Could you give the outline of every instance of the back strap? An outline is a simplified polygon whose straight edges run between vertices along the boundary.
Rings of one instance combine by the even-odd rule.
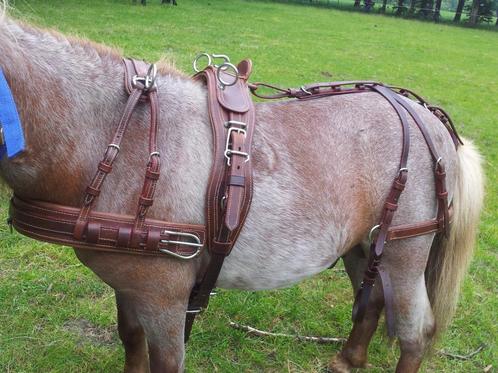
[[[9,220],[14,228],[21,233],[38,240],[79,248],[112,252],[159,256],[172,255],[182,259],[190,259],[198,255],[206,240],[206,234],[204,225],[179,224],[150,219],[145,219],[141,230],[134,229],[135,223],[135,216],[98,212],[93,211],[89,213],[86,240],[82,241],[74,238],[73,232],[79,216],[80,209],[46,202],[24,200],[14,195],[10,203],[9,214]]]

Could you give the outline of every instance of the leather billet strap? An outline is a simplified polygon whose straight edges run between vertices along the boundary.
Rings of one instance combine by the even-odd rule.
[[[187,342],[190,334],[193,322],[197,313],[206,308],[220,272],[225,258],[230,252],[234,245],[246,218],[252,197],[252,173],[251,152],[255,121],[255,112],[247,84],[252,68],[252,61],[244,60],[237,65],[239,76],[234,85],[230,86],[222,86],[216,74],[221,73],[223,80],[230,81],[233,77],[224,77],[225,71],[218,72],[216,67],[210,66],[194,76],[195,80],[203,81],[207,85],[209,114],[212,127],[213,143],[213,164],[206,196],[206,211],[208,238],[208,246],[210,257],[206,271],[200,282],[194,287],[189,301],[185,329],[185,342]]]
[[[159,256],[165,256],[165,251],[174,253],[185,259],[197,256],[206,239],[205,227],[201,225],[182,224],[172,223],[151,219],[145,219],[142,230],[135,229],[135,216],[107,213],[91,211],[85,241],[74,238],[73,232],[80,213],[80,209],[46,202],[26,200],[14,196],[10,202],[9,218],[14,228],[21,233],[38,240],[86,249],[111,252]]]
[[[112,171],[113,164],[120,150],[120,146],[133,112],[140,101],[148,101],[150,109],[149,155],[143,188],[140,196],[135,220],[134,229],[138,231],[142,230],[144,225],[146,212],[153,202],[153,197],[155,190],[155,186],[160,175],[160,159],[157,147],[157,136],[159,108],[156,88],[153,81],[155,77],[150,76],[151,66],[141,61],[124,59],[125,75],[124,84],[129,97],[120,121],[102,160],[97,167],[97,171],[86,191],[81,209],[74,230],[74,238],[79,241],[90,238],[88,229],[90,214],[107,175]],[[139,235],[134,234],[131,240],[135,240]],[[136,246],[139,242],[133,242],[130,244]]]

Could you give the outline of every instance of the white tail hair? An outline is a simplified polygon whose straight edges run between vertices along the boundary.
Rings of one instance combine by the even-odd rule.
[[[472,258],[473,250],[476,243],[477,230],[484,197],[484,178],[482,168],[482,158],[473,144],[468,140],[464,140],[464,144],[457,149],[458,165],[456,186],[453,201],[453,219],[451,225],[449,237],[446,238],[442,236],[437,237],[432,247],[426,272],[427,287],[436,323],[436,333],[440,334],[449,324],[455,312],[462,281]]]

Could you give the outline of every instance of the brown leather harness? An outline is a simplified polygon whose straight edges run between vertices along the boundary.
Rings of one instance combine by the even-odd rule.
[[[385,98],[395,110],[402,125],[403,143],[398,173],[387,196],[379,223],[373,229],[368,265],[361,288],[356,296],[353,314],[354,321],[363,319],[371,290],[378,273],[383,285],[389,334],[393,335],[392,297],[389,276],[380,266],[385,242],[436,232],[448,233],[451,210],[448,206],[444,166],[421,119],[401,95],[413,97],[437,116],[449,131],[456,146],[461,142],[449,117],[442,109],[428,105],[421,97],[406,89],[390,87],[374,82],[350,82],[318,83],[294,89],[283,89],[262,83],[248,84],[252,66],[250,59],[238,63],[236,79],[227,71],[210,65],[195,75],[194,79],[204,82],[207,86],[209,115],[212,127],[213,143],[213,163],[206,195],[206,225],[172,223],[146,218],[147,211],[153,203],[156,186],[160,173],[160,155],[156,140],[159,110],[153,65],[125,58],[125,87],[129,95],[122,117],[92,180],[87,188],[80,208],[58,205],[50,202],[27,200],[15,196],[11,199],[9,220],[17,231],[35,239],[84,249],[157,256],[170,255],[180,259],[194,259],[206,245],[209,251],[209,261],[201,279],[192,290],[186,317],[185,338],[187,342],[196,315],[206,308],[225,259],[231,252],[249,211],[252,195],[252,174],[251,151],[255,122],[255,112],[250,92],[263,99],[291,98],[305,100],[335,95],[368,92],[376,92]],[[93,211],[93,207],[106,177],[111,171],[133,111],[141,102],[150,106],[149,155],[143,186],[135,216]],[[409,150],[409,128],[407,113],[412,117],[425,139],[435,165],[435,187],[438,206],[436,218],[427,221],[391,227],[391,223],[407,179],[407,162]],[[277,92],[271,95],[264,95],[257,92],[260,87],[270,88]],[[232,79],[234,84],[219,84]]]

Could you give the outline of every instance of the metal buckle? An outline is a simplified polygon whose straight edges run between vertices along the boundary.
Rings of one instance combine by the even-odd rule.
[[[232,132],[236,132],[242,134],[246,137],[246,130],[241,128],[235,127],[230,127],[228,130],[226,143],[224,155],[227,160],[227,165],[230,166],[231,164],[231,157],[233,154],[238,155],[244,156],[246,158],[245,162],[249,161],[250,157],[248,153],[231,149],[230,148],[230,140]]]
[[[373,235],[376,231],[380,229],[381,225],[376,225],[372,227],[369,233],[368,238],[369,243],[371,244],[373,240]]]
[[[200,308],[193,309],[191,310],[187,309],[186,313],[189,314],[198,314],[202,312],[203,310],[203,309],[199,307]]]
[[[132,83],[136,86],[138,82],[142,82],[144,86],[146,91],[151,89],[155,87],[156,83],[157,71],[157,67],[155,64],[151,64],[145,76],[142,76],[134,75],[132,79]]]
[[[398,172],[398,176],[401,176],[401,173],[404,172],[408,172],[408,168],[404,167],[402,168],[400,168]]]
[[[160,242],[166,244],[173,244],[186,246],[191,247],[196,247],[197,249],[193,254],[189,255],[184,255],[175,253],[167,249],[159,249],[160,252],[167,254],[180,259],[187,260],[192,259],[199,255],[204,244],[202,243],[197,235],[189,233],[165,230],[161,233],[180,237],[185,237],[193,240],[195,242],[173,240],[161,239]]]
[[[308,91],[304,86],[304,85],[300,87],[300,90],[306,94],[308,95],[312,95],[312,92]]]
[[[224,123],[224,127],[228,129],[229,128],[233,126],[233,125],[237,125],[241,127],[242,129],[246,129],[247,125],[246,123],[239,121],[234,120],[230,120]]]

